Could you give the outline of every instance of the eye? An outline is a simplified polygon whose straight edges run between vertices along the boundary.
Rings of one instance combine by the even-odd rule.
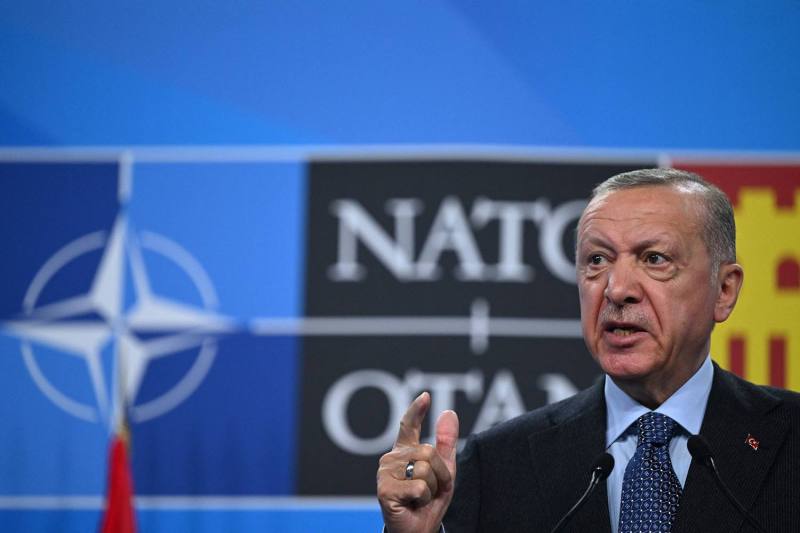
[[[603,255],[599,254],[591,254],[588,259],[588,263],[591,265],[602,265],[605,261],[605,259]]]
[[[656,265],[654,266],[662,265],[668,262],[668,258],[664,255],[660,253],[654,252],[648,252],[645,257],[645,261],[650,265]]]

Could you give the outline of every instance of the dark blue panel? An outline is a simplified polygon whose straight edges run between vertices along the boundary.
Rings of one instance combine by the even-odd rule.
[[[191,397],[173,410],[158,418],[133,425],[133,458],[135,485],[138,494],[229,494],[290,494],[294,491],[297,339],[284,337],[258,337],[242,334],[220,339],[218,352],[208,375]],[[173,379],[177,373],[155,369],[146,376],[138,395],[148,398],[167,386],[162,381]]]
[[[86,235],[109,230],[117,212],[118,167],[116,163],[56,162],[6,162],[0,163],[0,251],[4,260],[0,262],[0,328],[5,320],[22,318],[23,298],[37,272],[64,247]],[[78,419],[68,414],[47,397],[30,368],[23,363],[22,345],[18,333],[2,330],[10,335],[0,338],[0,388],[6,394],[0,412],[5,428],[0,441],[1,470],[0,491],[5,494],[98,494],[105,483],[105,448],[108,427],[101,423]],[[34,341],[32,353],[40,372],[55,390],[87,406],[97,405],[85,359]],[[38,307],[51,301],[85,294],[95,274],[102,250],[73,255],[71,260],[54,268],[34,303]],[[71,531],[69,521],[65,521],[63,531]],[[3,530],[29,530],[3,526]]]
[[[75,510],[65,509],[60,510],[12,511],[0,511],[0,531],[38,533],[50,532],[69,533],[84,533],[99,530],[100,514],[97,510]]]
[[[109,230],[117,213],[118,167],[116,163],[46,163],[0,162],[0,250],[5,260],[0,262],[0,317],[10,318],[20,312],[24,294],[36,273],[48,259],[61,248],[77,238],[99,230]],[[58,283],[48,284],[45,299],[63,298],[87,290],[100,254],[88,254],[79,258],[80,264],[74,264],[60,272]]]

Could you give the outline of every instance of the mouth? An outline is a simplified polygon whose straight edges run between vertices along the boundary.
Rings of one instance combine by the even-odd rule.
[[[624,328],[617,327],[607,330],[615,335],[622,336],[629,336],[638,331],[642,331],[634,328]]]
[[[644,333],[646,330],[637,324],[620,322],[609,322],[604,325],[604,331],[615,339],[623,340],[636,337],[638,333]]]

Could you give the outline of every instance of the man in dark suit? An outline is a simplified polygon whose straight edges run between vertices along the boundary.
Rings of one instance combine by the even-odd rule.
[[[458,436],[458,418],[452,410],[442,413],[436,424],[436,446],[419,444],[420,427],[431,401],[426,392],[415,400],[404,415],[395,447],[381,459],[378,474],[378,495],[388,532],[404,532],[465,531],[550,531],[587,487],[589,467],[604,450],[614,456],[616,467],[569,523],[565,531],[636,532],[728,532],[753,530],[718,488],[710,470],[692,458],[686,446],[690,436],[699,433],[707,439],[724,482],[765,531],[800,532],[800,395],[747,383],[714,365],[710,358],[710,335],[715,323],[726,320],[734,308],[743,279],[743,270],[735,261],[735,231],[732,207],[723,193],[694,174],[671,169],[652,169],[616,175],[597,187],[579,222],[576,260],[583,333],[588,348],[606,376],[603,382],[567,400],[534,411],[472,437],[459,457],[456,477],[455,449]]]

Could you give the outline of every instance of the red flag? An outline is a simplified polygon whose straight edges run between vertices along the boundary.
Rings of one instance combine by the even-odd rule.
[[[133,506],[133,487],[131,471],[128,456],[128,448],[126,431],[124,429],[115,435],[112,441],[109,460],[109,470],[107,496],[105,513],[102,520],[101,533],[136,533],[135,514]]]

